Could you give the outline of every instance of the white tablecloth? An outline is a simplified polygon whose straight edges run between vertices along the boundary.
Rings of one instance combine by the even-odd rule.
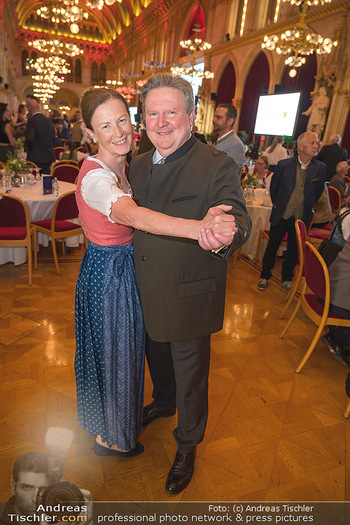
[[[57,198],[51,194],[47,195],[42,195],[42,184],[39,182],[31,185],[25,184],[17,188],[11,188],[11,195],[18,197],[25,201],[29,208],[30,214],[29,221],[35,221],[51,219]],[[27,250],[22,246],[17,248],[0,248],[0,264],[4,264],[8,262],[12,262],[16,265],[25,263],[27,259]],[[78,235],[65,239],[66,246],[75,247],[84,242],[84,235]],[[59,181],[59,196],[63,194],[76,189],[75,185],[70,183]],[[48,246],[49,242],[49,237],[45,235],[39,234],[38,237],[39,245]]]
[[[242,246],[241,251],[241,255],[247,256],[251,260],[255,258],[259,232],[262,229],[270,230],[270,222],[269,222],[272,206],[262,206],[256,203],[251,204],[247,203],[247,209],[248,213],[251,218],[252,222],[252,229],[251,234],[246,244]],[[260,252],[258,255],[258,260],[262,260],[263,255],[266,247],[266,242],[262,242]]]

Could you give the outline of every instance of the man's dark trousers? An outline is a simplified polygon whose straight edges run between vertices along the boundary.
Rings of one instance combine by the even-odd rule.
[[[288,233],[287,250],[282,267],[282,281],[293,281],[293,272],[298,260],[298,255],[295,228],[295,220],[294,216],[292,216],[286,220],[282,219],[275,225],[271,225],[268,244],[263,259],[262,270],[260,275],[261,279],[270,279],[272,274],[271,271],[274,266],[278,249],[286,233]]]
[[[193,447],[202,441],[206,426],[208,415],[208,381],[210,357],[210,335],[191,340],[176,342],[155,342],[147,335],[146,342],[146,355],[151,376],[154,387],[153,396],[155,404],[160,407],[176,407],[178,412],[178,427],[173,431],[178,451],[183,454],[189,453]]]

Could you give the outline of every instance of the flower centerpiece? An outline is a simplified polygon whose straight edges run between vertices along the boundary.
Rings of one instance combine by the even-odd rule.
[[[20,178],[19,173],[25,171],[26,169],[26,160],[13,157],[14,156],[9,156],[5,167],[12,172],[14,172],[13,178],[14,182],[15,183],[19,182]]]
[[[17,150],[23,150],[24,148],[24,143],[21,139],[17,139],[15,142],[15,146]]]
[[[257,175],[252,172],[248,171],[246,178],[243,180],[243,184],[247,186],[253,185],[255,187],[257,184]]]

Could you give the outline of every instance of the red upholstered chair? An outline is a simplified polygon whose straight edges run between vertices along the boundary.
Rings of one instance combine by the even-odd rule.
[[[319,229],[313,230],[312,227],[313,222],[314,218],[314,214],[313,212],[311,221],[309,226],[307,230],[307,235],[306,240],[311,243],[317,246],[317,247],[321,244],[324,239],[329,237],[330,231],[328,228],[324,229]],[[331,222],[330,225],[331,227]]]
[[[304,248],[307,236],[307,230],[304,222],[298,219],[295,222],[296,237],[297,241],[298,255],[298,271],[296,276],[293,282],[293,286],[290,292],[287,297],[288,299],[286,304],[279,318],[283,318],[289,307],[292,301],[295,296],[301,282],[303,278],[304,255]]]
[[[261,244],[261,243],[263,239],[267,241],[268,243],[270,230],[260,230],[259,233],[256,251],[254,262],[257,262],[258,260]],[[288,238],[288,233],[285,233],[287,234],[283,237],[281,245],[282,245],[283,242],[286,247],[286,245]]]
[[[27,247],[28,267],[28,282],[30,286],[32,283],[32,256],[31,237],[33,233],[33,229],[30,224],[29,217],[29,212],[26,203],[19,198],[8,194],[0,194],[0,247]]]
[[[78,166],[78,162],[70,159],[62,159],[56,162],[55,163],[53,167],[55,167],[61,165],[69,165]]]
[[[63,194],[63,195],[57,199],[52,219],[33,222],[32,225],[34,229],[34,265],[37,269],[37,251],[38,247],[37,234],[39,232],[52,238],[51,239],[53,252],[57,273],[60,274],[56,246],[56,239],[64,239],[68,237],[75,236],[83,233],[83,230],[80,225],[69,221],[72,219],[76,219],[78,216],[78,209],[76,204],[75,193],[74,191]]]
[[[59,160],[60,156],[60,154],[64,152],[64,148],[62,147],[56,147],[54,148],[55,156],[56,160]]]
[[[336,216],[340,209],[341,203],[341,196],[339,191],[335,188],[326,183],[327,188],[330,202],[332,209],[332,214],[333,220],[335,216]],[[312,229],[312,233],[316,232],[320,232],[324,234],[329,233],[322,238],[328,237],[332,229],[332,224],[331,222],[319,228]]]
[[[86,151],[85,152],[85,148],[84,146],[80,146],[78,147],[73,151],[85,153]]]
[[[339,213],[341,205],[341,198],[342,198],[339,191],[334,187],[329,185],[327,185],[328,189],[329,198],[332,209],[333,214],[333,218]]]
[[[73,183],[74,184],[79,173],[79,169],[77,165],[78,164],[70,164],[65,163],[63,164],[55,165],[52,171],[52,178],[56,177],[58,181]]]
[[[330,301],[330,282],[328,269],[322,257],[311,243],[306,242],[304,252],[304,275],[305,279],[299,300],[285,328],[280,336],[282,339],[291,324],[301,306],[303,310],[306,314],[318,327],[314,337],[302,360],[295,371],[299,373],[311,355],[325,327],[329,325],[342,326],[350,327],[350,320],[342,317],[329,311]],[[319,299],[324,300],[324,304],[320,303]]]

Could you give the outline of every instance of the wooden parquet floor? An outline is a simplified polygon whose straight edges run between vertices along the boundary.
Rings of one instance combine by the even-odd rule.
[[[223,330],[212,337],[212,353],[210,379],[210,412],[205,438],[198,448],[195,474],[188,488],[177,497],[166,495],[164,484],[175,453],[175,446],[172,433],[176,420],[176,416],[156,421],[142,431],[140,438],[145,447],[144,455],[130,460],[96,457],[92,450],[93,439],[77,423],[73,364],[74,354],[74,291],[82,252],[78,248],[67,257],[60,256],[61,276],[57,276],[49,251],[40,255],[38,270],[33,272],[33,287],[27,287],[27,265],[14,267],[11,263],[0,267],[0,434],[0,501],[5,501],[10,495],[9,483],[12,463],[17,456],[27,451],[44,449],[44,436],[49,427],[67,427],[75,433],[66,461],[65,479],[91,491],[94,500],[113,501],[341,501],[350,499],[349,437],[350,421],[342,418],[347,401],[344,384],[348,369],[329,358],[327,351],[321,342],[299,376],[294,371],[315,331],[313,323],[300,313],[283,341],[278,336],[286,322],[277,317],[284,304],[285,292],[277,285],[272,283],[266,292],[257,292],[258,272],[244,260],[239,261],[235,269],[229,268],[225,322]],[[147,373],[145,402],[151,401],[151,382]]]

